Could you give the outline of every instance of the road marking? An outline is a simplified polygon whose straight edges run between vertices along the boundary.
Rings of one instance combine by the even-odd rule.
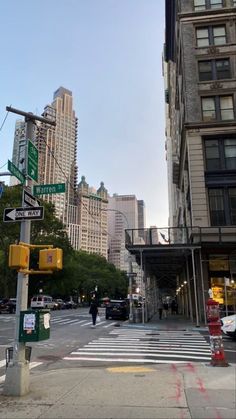
[[[187,361],[174,360],[176,361],[168,360],[150,360],[143,358],[138,359],[130,358],[131,359],[127,358],[99,358],[79,357],[65,357],[64,360],[72,360],[83,361],[110,362],[119,362],[138,363],[151,363],[149,362],[156,363],[172,363],[186,363],[189,361],[185,360]]]
[[[112,326],[116,324],[116,322],[113,322],[105,326],[103,327],[106,328],[107,328]]]
[[[174,358],[195,359],[206,360],[210,360],[212,356],[197,356],[193,356],[189,354],[180,355],[182,354],[176,352],[163,354],[163,353],[156,351],[156,353],[149,353],[147,352],[142,354],[129,351],[127,354],[124,350],[124,352],[108,353],[110,352],[91,352],[81,349],[80,348],[78,352],[72,352],[71,355],[75,355],[78,354],[79,356],[84,355],[93,355],[112,356],[116,355],[121,356],[137,356],[141,355],[147,357],[151,357]],[[96,358],[91,358],[95,361],[96,361]],[[77,357],[73,358],[77,360]],[[206,355],[208,354],[204,354],[202,355]],[[151,363],[153,360],[152,358]]]

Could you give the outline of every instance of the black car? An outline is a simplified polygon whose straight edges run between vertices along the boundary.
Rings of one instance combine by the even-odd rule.
[[[0,300],[0,313],[6,312],[9,313],[15,313],[16,309],[16,299],[14,298],[5,298]]]
[[[106,319],[110,319],[108,318],[114,319],[118,319],[125,320],[129,318],[129,306],[126,300],[110,300],[109,304],[107,304],[106,309]]]

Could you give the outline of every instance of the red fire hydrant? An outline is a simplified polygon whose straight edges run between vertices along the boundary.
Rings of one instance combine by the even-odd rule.
[[[219,311],[219,303],[211,298],[209,298],[206,305],[206,311],[209,330],[210,337],[211,357],[212,355],[211,366],[227,366],[229,365],[226,360],[225,357],[222,338],[220,318]]]

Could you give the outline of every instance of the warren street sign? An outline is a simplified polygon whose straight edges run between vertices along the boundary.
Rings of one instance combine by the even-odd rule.
[[[23,201],[25,205],[32,207],[39,207],[40,205],[40,201],[32,195],[27,191],[24,188],[23,190]]]
[[[8,159],[8,168],[9,172],[13,175],[23,184],[25,183],[25,177],[21,171],[10,161]]]
[[[42,220],[44,217],[44,208],[42,205],[41,207],[33,208],[19,207],[21,208],[5,208],[4,211],[3,221],[6,222],[12,222],[26,220]]]
[[[38,150],[33,143],[29,140],[28,141],[28,149],[27,168],[27,173],[29,177],[33,180],[37,182],[38,180]]]
[[[52,184],[38,185],[34,185],[33,188],[33,194],[37,196],[37,195],[50,194],[64,193],[65,191],[65,183],[62,183],[58,184]]]

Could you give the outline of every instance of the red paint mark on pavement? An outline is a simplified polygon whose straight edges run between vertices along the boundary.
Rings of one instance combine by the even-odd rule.
[[[207,391],[202,380],[203,379],[197,378],[196,381],[198,385],[198,390],[202,393],[204,394],[208,392]]]
[[[171,370],[173,370],[173,372],[177,372],[177,368],[176,364],[171,364]]]
[[[195,373],[196,373],[196,369],[194,365],[192,363],[188,363],[187,365],[187,369],[192,372]]]

